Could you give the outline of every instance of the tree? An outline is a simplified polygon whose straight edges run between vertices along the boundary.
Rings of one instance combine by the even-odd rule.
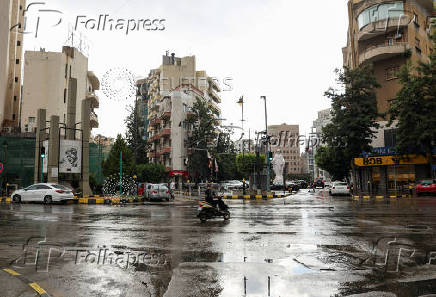
[[[157,183],[165,181],[168,175],[167,175],[165,166],[161,164],[156,164],[151,163],[147,164],[141,164],[136,167],[136,171],[138,178],[138,180],[142,182]]]
[[[211,157],[209,150],[212,146],[213,148],[217,142],[217,135],[218,137],[217,129],[218,125],[217,118],[219,113],[215,110],[203,99],[196,97],[196,101],[193,105],[192,110],[193,116],[188,118],[187,123],[192,126],[192,132],[188,139],[188,150],[190,151],[188,161],[188,170],[195,179],[206,179],[210,176],[211,168],[209,168],[209,157]]]
[[[391,103],[388,113],[390,117],[388,125],[392,125],[397,119],[396,132],[396,152],[401,155],[405,155],[413,153],[422,154],[429,157],[430,177],[431,175],[432,153],[432,149],[436,144],[436,49],[435,45],[436,39],[436,32],[432,35],[433,45],[433,50],[428,63],[420,62],[415,69],[410,64],[403,66],[399,74],[400,81],[403,86]]]
[[[102,164],[103,173],[105,177],[109,177],[110,175],[119,174],[120,170],[120,154],[122,151],[123,163],[122,161],[123,167],[123,175],[132,175],[134,171],[134,161],[132,152],[125,141],[119,133],[113,146],[112,147],[107,159]]]
[[[236,163],[236,152],[234,143],[231,139],[232,132],[228,129],[224,129],[218,133],[217,142],[216,148],[212,149],[212,156],[215,156],[218,167],[218,172],[215,172],[218,180],[220,181],[227,180],[240,179],[237,168]]]
[[[351,168],[351,163],[352,159],[359,156],[362,152],[371,150],[370,146],[376,130],[379,126],[376,121],[379,116],[377,109],[376,90],[379,86],[373,72],[372,66],[364,65],[352,70],[346,67],[342,70],[336,70],[338,77],[338,81],[345,91],[341,93],[331,88],[324,95],[332,100],[332,119],[331,123],[325,126],[322,131],[323,135],[322,138],[328,149],[325,153],[320,153],[318,159],[318,166],[333,175],[339,179],[348,178],[348,173]],[[336,163],[342,167],[336,172],[329,171],[335,168]]]
[[[125,120],[126,128],[127,126],[126,136],[126,140],[129,147],[133,154],[136,164],[143,164],[148,163],[147,153],[149,146],[146,140],[143,139],[140,128],[144,126],[144,122],[141,119],[138,114],[138,105],[136,104],[133,106],[129,106],[129,114]]]
[[[256,154],[252,153],[246,153],[244,154],[238,154],[236,158],[237,169],[242,176],[244,178],[248,179],[254,172],[254,171],[256,164],[260,166],[262,166],[265,162],[265,156],[264,154],[260,154],[259,158],[258,163],[256,161]]]
[[[347,176],[350,168],[343,165],[349,162],[341,148],[325,146],[321,146],[316,150],[315,160],[316,164],[321,168],[329,172],[334,180],[341,180]]]

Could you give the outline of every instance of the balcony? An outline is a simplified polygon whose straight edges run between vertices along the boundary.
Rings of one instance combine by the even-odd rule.
[[[161,124],[161,119],[157,118],[153,118],[155,119],[151,119],[150,122],[150,126],[155,126]]]
[[[221,103],[221,99],[215,91],[214,91],[211,87],[208,91],[209,94],[212,99],[217,103]]]
[[[89,80],[92,86],[92,89],[95,90],[99,90],[100,88],[100,84],[99,80],[96,75],[95,75],[93,71],[88,71],[87,74]]]
[[[96,128],[100,127],[99,126],[98,119],[97,115],[93,112],[91,112],[90,115],[90,127],[91,129]]]
[[[159,134],[163,137],[169,137],[171,134],[171,130],[170,128],[166,128],[164,129],[163,129],[161,134]]]
[[[358,40],[360,41],[367,40],[374,37],[378,36],[383,35],[390,32],[394,32],[402,28],[407,27],[411,20],[409,16],[405,15],[400,18],[392,18],[388,20],[383,20],[371,23],[362,28],[358,34]]]
[[[86,99],[91,99],[91,108],[99,108],[99,99],[97,95],[93,92],[88,92],[86,96]]]
[[[171,112],[167,111],[168,112],[163,112],[160,117],[162,119],[168,119],[166,120],[170,119],[171,115]]]
[[[209,84],[211,87],[212,88],[218,92],[220,92],[221,91],[219,87],[214,79],[210,77],[208,77],[208,80]]]
[[[165,147],[160,151],[160,153],[161,155],[168,154],[172,153],[171,152],[171,147],[167,147],[169,146]]]
[[[359,64],[365,63],[369,63],[378,61],[391,58],[400,55],[404,55],[410,48],[409,44],[404,42],[400,43],[395,43],[391,45],[387,44],[383,44],[371,47],[359,55]]]

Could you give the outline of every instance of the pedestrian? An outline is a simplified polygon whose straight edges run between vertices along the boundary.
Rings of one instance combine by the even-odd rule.
[[[175,187],[175,182],[173,181],[171,181],[170,186],[170,194],[172,199],[176,198],[175,197],[174,195]]]

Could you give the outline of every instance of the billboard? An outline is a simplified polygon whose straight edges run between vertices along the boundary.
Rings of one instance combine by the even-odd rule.
[[[81,145],[81,140],[65,140],[61,139],[60,143],[59,160],[59,173],[81,173],[82,154]]]

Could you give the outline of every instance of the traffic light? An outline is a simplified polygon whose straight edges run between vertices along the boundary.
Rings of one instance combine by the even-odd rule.
[[[43,145],[40,149],[40,154],[41,158],[45,158],[45,148]]]
[[[269,161],[272,161],[273,159],[273,153],[272,152],[268,152],[268,157]]]

